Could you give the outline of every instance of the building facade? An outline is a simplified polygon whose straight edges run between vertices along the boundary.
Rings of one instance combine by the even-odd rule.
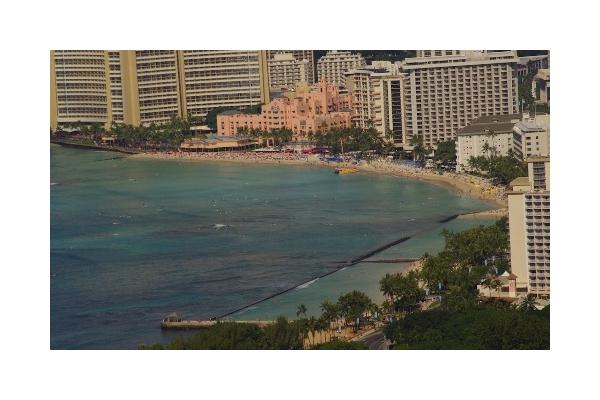
[[[532,81],[532,94],[536,103],[539,104],[550,104],[550,73],[549,69],[541,69],[537,71],[537,72]]]
[[[517,157],[521,158],[521,143],[520,139],[516,139],[513,131],[514,125],[521,120],[521,114],[512,114],[500,116],[483,116],[475,120],[469,125],[458,130],[456,142],[457,156],[457,164],[456,169],[458,173],[469,169],[468,164],[471,157],[488,156],[494,155],[499,156],[505,156],[509,154],[509,151],[513,151]]]
[[[522,119],[516,123],[513,129],[515,141],[515,152],[520,155],[523,160],[534,157],[550,157],[550,139],[549,114],[541,114],[533,116],[524,112]]]
[[[111,110],[109,103],[111,96],[111,90],[109,78],[109,56],[107,51],[65,51],[57,50],[51,52],[51,126],[56,127],[57,123],[76,123],[80,121],[91,123],[109,124],[112,119]]]
[[[51,129],[70,123],[102,123],[107,129],[113,122],[135,125],[163,124],[173,117],[203,117],[214,107],[248,107],[269,101],[268,77],[265,51],[217,51],[158,50],[144,51],[127,50],[121,51],[56,50],[51,52]]]
[[[528,177],[517,178],[511,183],[512,191],[508,192],[509,225],[511,268],[511,272],[517,276],[517,287],[527,287],[528,292],[543,298],[549,298],[550,294],[550,174],[548,157],[536,157],[528,159]]]
[[[401,78],[394,69],[394,64],[384,62],[361,68],[349,70],[345,74],[346,87],[352,99],[352,121],[355,126],[363,128],[375,128],[382,136],[386,140],[392,143],[402,143],[401,94]]]
[[[549,69],[549,55],[539,55],[537,56],[520,57],[517,66],[517,76],[521,77],[525,77],[529,74],[534,74],[540,69]]]
[[[468,170],[468,162],[471,157],[488,156],[494,155],[499,156],[505,156],[512,152],[517,158],[524,160],[536,156],[549,156],[549,115],[545,114],[533,116],[527,113],[496,116],[482,116],[457,132],[456,146],[457,154],[457,172]]]
[[[295,88],[298,83],[312,83],[312,76],[311,65],[307,59],[297,60],[292,53],[276,53],[268,61],[269,85],[270,89],[280,89],[284,88],[291,89]]]
[[[285,53],[292,54],[295,60],[300,61],[306,60],[307,62],[308,78],[307,83],[311,85],[317,82],[316,77],[315,59],[313,50],[267,50],[266,53],[267,61],[273,59],[276,54]]]
[[[321,81],[323,80],[329,84],[337,85],[338,87],[345,88],[345,78],[344,73],[352,69],[361,68],[366,65],[365,59],[359,54],[352,53],[348,51],[341,51],[333,50],[326,53],[326,55],[320,58],[317,63],[318,80]]]
[[[516,114],[518,110],[518,95],[515,68],[518,59],[515,51],[492,52],[476,51],[456,51],[451,55],[425,56],[406,59],[401,63],[402,85],[402,93],[403,145],[410,147],[410,142],[413,136],[421,136],[425,145],[434,147],[439,142],[455,139],[457,131],[466,126],[475,119],[484,115],[501,115]]]
[[[325,131],[337,128],[346,128],[352,126],[351,115],[352,99],[347,95],[340,95],[337,86],[319,82],[313,90],[302,91],[291,93],[289,97],[279,97],[272,100],[269,104],[263,105],[260,114],[245,114],[238,111],[227,111],[217,116],[217,134],[230,136],[239,134],[241,130],[253,130],[270,131],[276,129],[290,129],[293,133],[293,141],[308,139],[309,132]]]

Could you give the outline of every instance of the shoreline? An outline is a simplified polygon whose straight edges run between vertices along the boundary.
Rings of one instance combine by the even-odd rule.
[[[461,194],[485,202],[490,205],[493,209],[480,212],[462,214],[458,217],[469,216],[469,218],[496,216],[496,213],[488,214],[495,210],[501,210],[507,208],[507,202],[503,188],[492,185],[483,179],[475,176],[463,175],[452,172],[446,172],[442,174],[426,169],[418,169],[405,165],[392,163],[388,161],[377,160],[369,162],[363,161],[357,165],[351,166],[362,172],[413,179],[443,186]],[[189,162],[225,162],[245,164],[280,165],[322,167],[333,169],[341,166],[341,163],[332,163],[321,161],[314,155],[293,155],[282,153],[269,154],[241,152],[242,153],[138,153],[130,156],[137,159],[170,160]]]

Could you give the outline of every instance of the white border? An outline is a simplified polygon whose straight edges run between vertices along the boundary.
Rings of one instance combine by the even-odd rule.
[[[4,6],[2,78],[3,141],[2,168],[3,241],[1,292],[2,316],[2,345],[8,350],[2,358],[5,397],[80,399],[205,397],[322,398],[452,397],[469,398],[591,398],[596,369],[588,362],[597,354],[597,300],[594,295],[598,277],[597,236],[597,168],[597,50],[590,38],[597,37],[597,13],[581,2],[571,1],[561,8],[547,2],[500,1],[485,7],[482,1],[371,2],[277,1],[216,2],[150,1],[131,2],[110,0],[99,2],[66,1],[15,3]],[[553,266],[552,351],[543,352],[205,352],[49,351],[49,219],[48,78],[49,50],[53,48],[191,48],[214,49],[272,48],[407,49],[423,48],[550,49],[553,74],[552,127],[552,260]]]

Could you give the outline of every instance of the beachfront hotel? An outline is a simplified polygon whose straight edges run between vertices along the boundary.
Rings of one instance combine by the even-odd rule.
[[[186,117],[203,117],[214,107],[247,107],[269,102],[269,96],[266,51],[175,50],[125,51],[81,50],[53,50],[50,57],[51,73],[51,129],[56,130],[58,126],[70,123],[101,123],[107,128],[114,122],[135,125],[161,124],[169,121],[173,116]]]
[[[338,86],[341,88],[345,88],[345,78],[344,73],[349,70],[364,67],[366,64],[365,60],[360,54],[352,53],[348,51],[331,50],[318,60],[317,65],[318,79],[319,81],[323,80],[329,84],[333,84]]]
[[[456,143],[457,157],[457,172],[468,170],[468,163],[471,157],[488,156],[494,155],[499,156],[507,156],[511,150],[515,157],[524,160],[536,156],[549,156],[549,115],[545,114],[531,116],[529,113],[517,114],[482,116],[475,120],[469,125],[458,130]]]
[[[512,181],[510,185],[512,189],[508,194],[509,227],[510,244],[511,272],[517,276],[517,287],[526,287],[528,292],[543,298],[549,298],[550,292],[550,162],[548,157],[534,157],[527,160],[528,168],[528,176],[518,178]]]
[[[331,129],[351,127],[352,123],[351,117],[352,101],[351,96],[340,94],[338,87],[321,81],[313,89],[297,86],[297,90],[290,92],[285,96],[275,98],[267,104],[263,105],[260,114],[247,114],[234,110],[227,111],[217,116],[217,129],[218,135],[237,135],[240,130],[250,130],[255,129],[265,131],[287,128],[293,131],[294,141],[306,139],[309,132],[325,131]]]
[[[515,51],[490,52],[482,51],[434,51],[419,51],[421,57],[409,58],[401,62],[400,67],[402,78],[402,146],[410,148],[410,141],[413,136],[422,136],[425,146],[434,146],[440,142],[455,139],[457,131],[479,117],[485,115],[503,115],[516,114],[518,110],[517,78],[515,70],[518,59]]]
[[[363,128],[375,128],[388,142],[402,144],[401,92],[401,78],[397,72],[397,66],[389,62],[375,62],[371,65],[347,71],[344,75],[348,92],[352,99],[352,121],[354,125]]]

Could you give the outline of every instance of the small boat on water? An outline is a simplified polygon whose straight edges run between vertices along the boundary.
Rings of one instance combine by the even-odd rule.
[[[336,168],[335,170],[335,174],[342,175],[354,173],[358,172],[359,170],[355,168],[346,167],[342,167],[340,168]]]

